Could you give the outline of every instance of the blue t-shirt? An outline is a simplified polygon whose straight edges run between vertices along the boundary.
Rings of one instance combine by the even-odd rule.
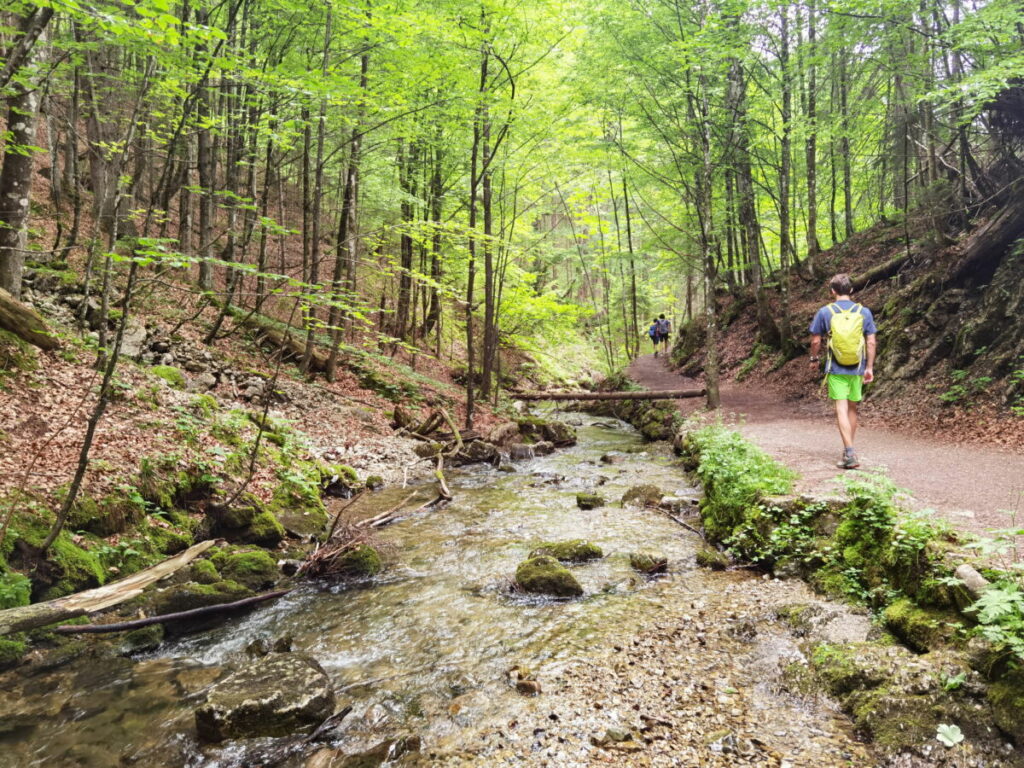
[[[830,329],[832,314],[828,304],[818,310],[810,326],[809,332],[813,335],[828,336]],[[857,366],[848,366],[840,365],[830,357],[826,373],[856,375],[863,375],[864,360]],[[871,311],[862,305],[860,311],[864,318],[864,330],[865,336],[878,333]],[[850,300],[839,300],[831,303],[843,310],[848,310],[855,306],[857,302]]]

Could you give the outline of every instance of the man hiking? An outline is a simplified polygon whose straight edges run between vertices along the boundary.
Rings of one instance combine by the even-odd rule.
[[[654,356],[657,358],[659,341],[660,341],[658,327],[658,321],[656,317],[655,319],[652,319],[650,327],[648,329],[648,334],[651,339],[654,350]]]
[[[660,343],[664,345],[664,351],[667,356],[669,349],[669,340],[671,333],[671,321],[666,318],[663,312],[656,321],[657,326],[658,338],[656,345]]]
[[[823,335],[828,337],[825,371],[830,399],[834,402],[838,426],[844,449],[843,456],[837,466],[842,469],[854,469],[860,466],[854,446],[857,424],[858,403],[862,400],[862,383],[868,383],[874,380],[873,368],[876,351],[876,326],[870,310],[855,302],[851,297],[853,290],[851,279],[847,274],[841,273],[831,278],[828,285],[833,301],[818,310],[810,326],[811,341],[810,360],[813,367],[818,368]]]

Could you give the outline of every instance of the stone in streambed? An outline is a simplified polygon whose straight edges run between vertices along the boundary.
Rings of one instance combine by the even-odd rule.
[[[657,506],[663,497],[661,490],[657,486],[651,485],[640,485],[630,488],[622,497],[621,502],[623,506],[627,506],[631,505],[644,507],[651,506]]]
[[[544,594],[559,597],[571,597],[583,595],[582,587],[572,574],[554,558],[549,556],[531,557],[519,565],[516,572],[515,581],[523,591],[534,594]]]
[[[381,557],[377,550],[367,544],[362,544],[346,552],[339,557],[331,570],[340,575],[356,578],[373,576],[380,572],[383,567]]]
[[[205,703],[195,711],[196,728],[200,739],[207,742],[266,736],[281,736],[313,729],[332,713],[334,706],[334,695],[329,679],[317,662],[304,654],[276,653],[252,661],[211,688]]]
[[[597,494],[585,493],[579,493],[576,497],[576,502],[578,507],[583,510],[592,510],[604,506],[606,502],[605,498]]]
[[[528,460],[534,458],[535,455],[533,446],[525,443],[517,443],[511,445],[509,448],[509,459],[515,461]]]
[[[664,573],[667,569],[667,558],[659,554],[643,553],[631,553],[629,556],[630,564],[633,569],[646,574]]]
[[[725,554],[710,546],[701,548],[696,554],[696,562],[698,566],[718,571],[725,570],[730,564],[730,558]]]
[[[598,546],[580,539],[576,539],[558,542],[544,542],[530,553],[529,558],[548,556],[562,562],[582,562],[603,557],[603,550]]]

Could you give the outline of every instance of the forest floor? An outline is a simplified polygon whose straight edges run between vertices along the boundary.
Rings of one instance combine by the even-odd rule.
[[[1024,512],[1021,506],[1024,489],[1024,455],[992,447],[961,444],[936,434],[924,436],[881,425],[887,402],[869,400],[862,404],[860,426],[856,441],[862,471],[884,471],[893,482],[910,495],[912,508],[935,510],[958,529],[978,534],[1012,525],[1006,511]],[[798,473],[797,491],[833,493],[840,488],[837,464],[842,448],[830,402],[816,387],[812,392],[772,389],[762,385],[723,382],[721,389],[722,417],[772,456]],[[628,369],[630,377],[651,390],[676,389],[699,384],[668,368],[666,358],[646,355],[637,358]],[[677,406],[686,417],[703,409],[703,400],[680,400]]]

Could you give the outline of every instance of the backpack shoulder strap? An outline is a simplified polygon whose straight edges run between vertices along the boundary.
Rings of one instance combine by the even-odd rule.
[[[830,303],[827,307],[833,316],[843,311],[838,306],[838,305],[834,303]]]

